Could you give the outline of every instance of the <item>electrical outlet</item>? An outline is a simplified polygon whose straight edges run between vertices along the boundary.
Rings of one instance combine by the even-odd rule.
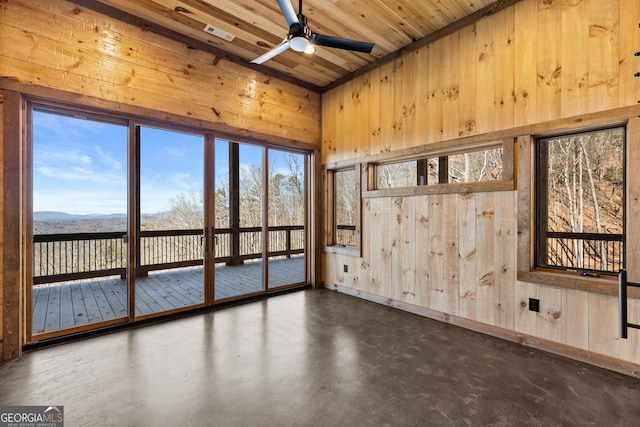
[[[346,274],[348,271],[348,265],[344,264],[346,265],[343,265],[343,270]]]
[[[535,312],[539,312],[540,308],[539,301],[539,299],[529,298],[529,310]]]

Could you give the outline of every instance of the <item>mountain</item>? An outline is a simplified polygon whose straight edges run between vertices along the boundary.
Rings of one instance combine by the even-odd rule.
[[[33,212],[33,219],[35,222],[50,221],[68,221],[91,220],[113,219],[122,218],[126,218],[126,214],[92,214],[82,215],[70,214],[62,212],[48,211],[42,211],[38,212]]]

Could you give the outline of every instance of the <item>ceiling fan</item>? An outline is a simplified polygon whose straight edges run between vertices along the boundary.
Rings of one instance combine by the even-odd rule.
[[[289,32],[287,36],[281,43],[257,58],[251,61],[252,63],[261,64],[283,52],[290,48],[298,52],[313,53],[315,50],[315,45],[361,52],[370,53],[375,45],[371,43],[318,34],[311,31],[307,24],[307,19],[302,13],[302,0],[299,3],[299,11],[297,15],[290,0],[277,0],[279,6],[289,27]]]

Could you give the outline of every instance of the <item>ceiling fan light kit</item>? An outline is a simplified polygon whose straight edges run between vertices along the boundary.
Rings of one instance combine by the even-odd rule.
[[[289,32],[287,36],[281,43],[257,58],[251,61],[252,63],[261,64],[265,62],[290,48],[295,51],[310,54],[315,53],[315,46],[322,46],[366,53],[370,53],[375,45],[372,43],[364,42],[319,34],[312,32],[308,26],[306,17],[302,14],[302,0],[299,3],[299,10],[297,15],[290,0],[277,0],[278,4],[285,19],[289,27]]]
[[[308,47],[311,46],[311,42],[307,39],[303,37],[294,37],[289,41],[289,45],[292,50],[299,52],[305,52]]]

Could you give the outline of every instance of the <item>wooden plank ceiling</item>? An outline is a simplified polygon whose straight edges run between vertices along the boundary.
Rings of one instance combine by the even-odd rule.
[[[307,17],[310,29],[317,33],[376,43],[371,54],[357,53],[339,49],[319,47],[310,55],[289,50],[259,66],[250,65],[269,74],[284,74],[307,84],[311,87],[323,88],[376,61],[430,36],[453,24],[476,19],[514,1],[493,0],[303,0],[303,14]],[[195,39],[205,45],[225,52],[241,62],[247,63],[281,42],[287,36],[288,26],[275,0],[98,0],[110,10],[121,12],[118,17],[140,25],[171,30],[165,33],[182,36],[184,40]],[[231,42],[204,31],[206,24],[234,36]],[[93,2],[70,0],[89,8]],[[299,0],[292,0],[294,9],[298,12]]]

